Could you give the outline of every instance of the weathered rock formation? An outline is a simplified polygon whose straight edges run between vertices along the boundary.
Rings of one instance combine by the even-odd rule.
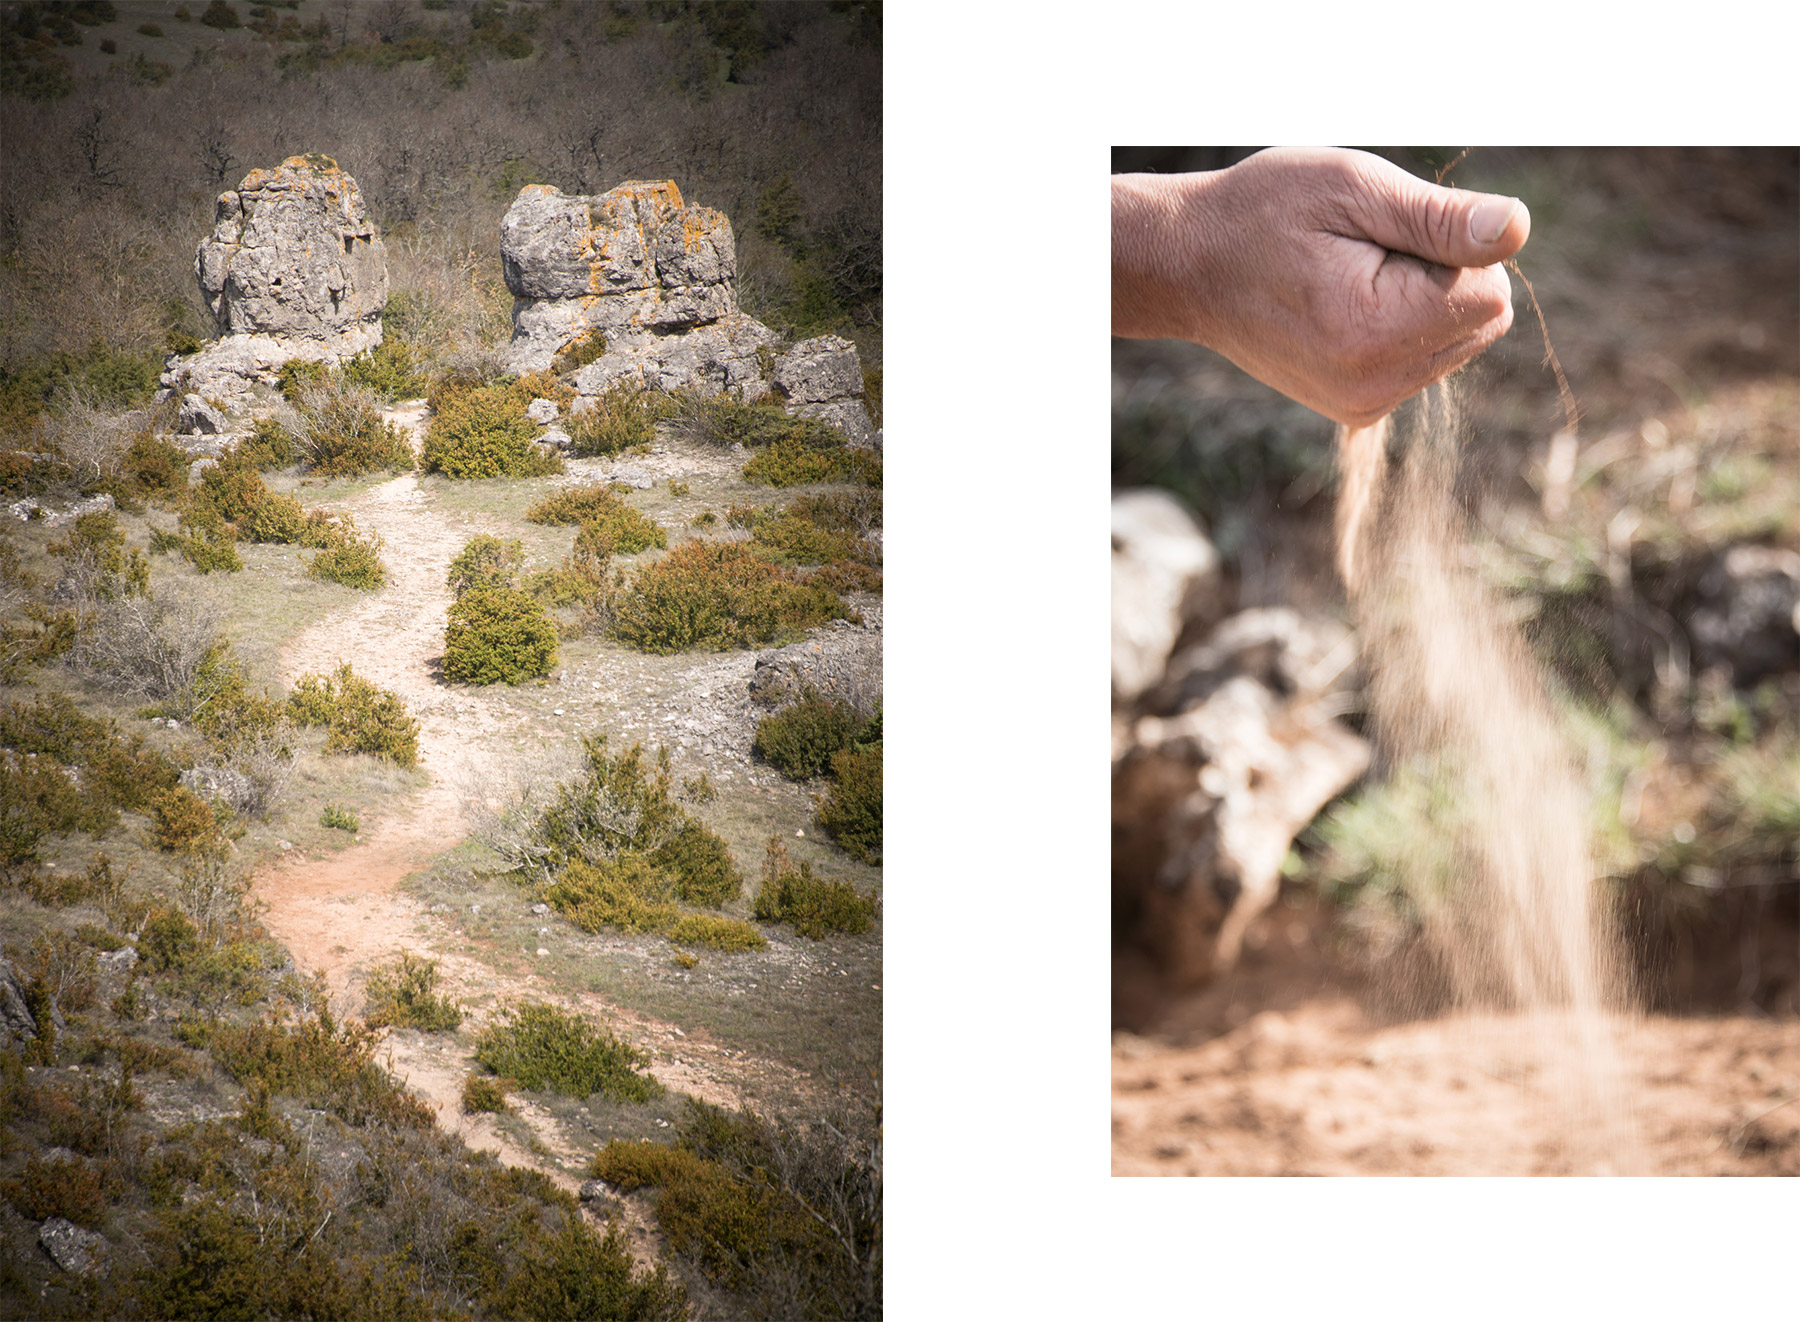
[[[283,340],[317,342],[332,357],[350,356],[379,344],[388,288],[384,246],[369,219],[357,183],[328,156],[292,156],[273,170],[256,170],[218,198],[214,232],[197,250],[196,273],[221,335],[264,334]]]
[[[629,181],[599,196],[569,196],[546,184],[523,188],[502,222],[502,255],[506,281],[515,298],[514,335],[505,360],[512,371],[549,369],[560,351],[604,344],[604,350],[574,373],[573,381],[584,400],[621,385],[637,389],[728,391],[750,400],[774,393],[793,413],[821,418],[840,427],[855,443],[870,444],[876,434],[862,401],[863,377],[853,344],[832,336],[809,340],[777,356],[777,334],[738,309],[735,242],[729,218],[710,208],[685,205],[674,181]]]
[[[214,231],[197,248],[195,273],[222,338],[191,355],[171,357],[162,380],[163,388],[234,402],[257,381],[272,385],[280,365],[295,357],[336,363],[380,344],[388,287],[384,246],[367,214],[357,183],[328,156],[310,155],[287,158],[278,168],[255,170],[217,200]]]
[[[545,369],[560,348],[595,332],[605,335],[609,355],[630,347],[651,348],[656,339],[684,334],[704,325],[719,328],[707,339],[738,339],[754,358],[755,347],[774,338],[767,329],[738,313],[735,285],[737,251],[729,219],[711,208],[685,206],[674,181],[628,181],[600,196],[566,195],[546,184],[524,188],[502,221],[502,258],[506,281],[516,300],[509,366],[518,371]],[[748,323],[737,337],[729,337],[733,319]]]
[[[1160,493],[1132,492],[1114,498],[1114,753],[1112,829],[1115,1017],[1132,1017],[1118,998],[1126,982],[1201,985],[1234,965],[1250,924],[1277,898],[1282,863],[1294,838],[1326,803],[1363,773],[1371,759],[1369,745],[1335,718],[1354,679],[1355,644],[1344,625],[1279,607],[1239,611],[1208,628],[1224,611],[1216,554],[1184,510]],[[1196,641],[1168,650],[1184,632]]]

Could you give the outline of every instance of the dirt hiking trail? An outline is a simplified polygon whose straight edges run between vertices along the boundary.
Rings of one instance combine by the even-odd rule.
[[[359,530],[380,535],[388,582],[352,609],[302,631],[282,650],[279,677],[290,690],[304,674],[329,675],[348,660],[360,676],[398,694],[419,724],[419,768],[430,779],[393,812],[366,824],[353,843],[331,856],[292,855],[260,870],[252,887],[266,925],[306,973],[323,973],[334,1005],[341,1013],[360,1010],[360,981],[369,968],[406,950],[439,961],[440,986],[452,997],[498,1002],[531,997],[585,1012],[601,1011],[619,1030],[656,1057],[650,1069],[665,1086],[725,1107],[743,1106],[750,1075],[783,1069],[770,1061],[748,1062],[668,1024],[596,1004],[591,996],[573,1000],[532,975],[508,979],[484,963],[438,946],[445,927],[428,922],[423,903],[400,888],[405,879],[470,835],[461,796],[481,783],[498,753],[492,741],[508,721],[502,706],[478,689],[446,689],[438,672],[451,594],[445,581],[449,563],[475,534],[505,531],[474,517],[439,512],[413,474],[390,479],[334,507],[353,516]],[[571,1192],[579,1183],[562,1164],[580,1160],[555,1118],[518,1095],[510,1103],[546,1156],[526,1150],[502,1132],[496,1116],[461,1113],[461,1087],[474,1062],[470,1050],[442,1035],[400,1031],[389,1034],[379,1059],[436,1110],[440,1127],[505,1162],[542,1171]],[[383,416],[421,440],[425,410],[422,405],[389,411]],[[465,1024],[478,1031],[492,1011],[473,1004]],[[664,1059],[677,1043],[681,1059]]]

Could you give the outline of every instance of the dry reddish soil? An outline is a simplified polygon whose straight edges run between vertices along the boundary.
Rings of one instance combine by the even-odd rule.
[[[1616,1103],[1604,1116],[1576,1111],[1555,1048],[1558,1026],[1506,1015],[1463,1013],[1397,1020],[1368,979],[1334,964],[1321,939],[1323,916],[1279,908],[1259,921],[1253,947],[1236,972],[1201,992],[1169,1001],[1146,1034],[1115,1032],[1112,1048],[1112,1146],[1114,1175],[1800,1175],[1800,1019],[1739,1016],[1632,1018],[1612,1025],[1617,1060]]]

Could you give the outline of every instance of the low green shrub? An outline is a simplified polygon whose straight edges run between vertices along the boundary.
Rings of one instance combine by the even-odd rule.
[[[406,472],[413,470],[414,458],[405,433],[382,419],[378,397],[366,387],[329,377],[322,381],[300,387],[297,411],[302,425],[298,443],[310,471],[326,477],[353,477],[379,470]]]
[[[591,1174],[627,1192],[654,1188],[654,1217],[671,1248],[715,1286],[732,1293],[734,1312],[742,1316],[824,1319],[880,1315],[881,1205],[879,1164],[828,1124],[803,1132],[749,1115],[737,1116],[691,1101],[675,1145],[612,1140],[592,1159]]]
[[[800,935],[820,940],[829,932],[860,934],[871,928],[876,907],[874,897],[860,893],[849,883],[827,881],[816,876],[806,861],[794,864],[779,837],[770,836],[762,880],[753,901],[753,915],[762,922],[791,923]]]
[[[676,431],[688,438],[723,447],[740,444],[751,450],[786,442],[814,450],[830,450],[843,447],[843,432],[817,420],[789,416],[781,405],[771,402],[746,403],[725,394],[705,395],[692,391],[684,391],[673,397],[672,420]]]
[[[612,554],[633,554],[651,548],[667,547],[667,532],[603,485],[567,488],[538,502],[525,514],[528,521],[540,524],[580,524],[598,551],[602,542],[610,545]]]
[[[848,750],[835,754],[832,759],[833,784],[817,812],[818,823],[852,856],[871,864],[880,864],[882,852],[882,752],[880,744],[863,751]]]
[[[103,511],[79,516],[64,541],[50,543],[45,549],[67,561],[66,577],[75,588],[76,596],[89,602],[113,600],[120,597],[147,596],[149,567],[141,550],[127,547],[125,535],[112,512]]]
[[[347,379],[387,397],[396,399],[423,396],[429,384],[411,347],[401,339],[390,335],[373,349],[362,352],[344,364],[343,371]]]
[[[823,697],[809,686],[803,689],[801,697],[786,709],[759,721],[753,738],[752,751],[791,780],[802,780],[822,775],[830,765],[832,756],[847,747],[863,723],[849,703]]]
[[[669,940],[677,944],[702,946],[727,952],[737,952],[766,948],[767,939],[751,925],[740,920],[713,915],[685,914],[670,923],[663,933]]]
[[[324,363],[305,359],[290,359],[279,368],[277,374],[277,387],[290,404],[299,406],[307,389],[328,383],[332,370]]]
[[[370,972],[366,987],[365,1021],[372,1027],[407,1027],[436,1032],[455,1030],[464,1018],[463,1008],[437,990],[438,963],[403,951],[393,963],[377,967]]]
[[[547,674],[557,662],[557,629],[537,600],[523,591],[478,587],[462,595],[449,609],[442,673],[451,682],[481,684],[503,682],[513,686],[526,679]]]
[[[178,787],[158,797],[151,805],[154,822],[153,839],[158,848],[168,852],[195,854],[219,848],[224,843],[219,823],[211,807],[187,789]]]
[[[359,819],[351,812],[339,805],[329,804],[321,811],[320,824],[327,828],[338,829],[351,833],[358,832],[360,825]]]
[[[200,486],[192,492],[190,499],[190,513],[201,508],[210,510],[223,523],[234,524],[246,517],[252,508],[269,494],[267,487],[251,461],[237,446],[220,457],[220,461],[203,472]]]
[[[101,1169],[86,1161],[63,1158],[48,1161],[32,1155],[16,1178],[0,1181],[0,1192],[24,1217],[37,1221],[60,1216],[78,1225],[97,1230],[104,1226],[107,1216],[111,1181],[106,1178]]]
[[[290,1024],[254,1022],[240,1026],[221,1021],[204,1031],[205,1045],[217,1064],[239,1085],[295,1096],[305,1104],[327,1110],[354,1125],[374,1123],[428,1130],[436,1124],[432,1109],[389,1077],[375,1062],[375,1030],[361,1024],[338,1025],[325,1008],[315,1015]]]
[[[386,581],[386,571],[379,555],[385,543],[379,533],[371,533],[364,537],[358,537],[348,515],[341,516],[342,540],[319,551],[308,564],[307,576],[335,582],[360,590],[372,591],[380,588]]]
[[[420,456],[423,469],[459,479],[479,479],[497,477],[537,477],[563,472],[563,464],[558,454],[535,443],[536,428],[524,412],[530,401],[516,384],[495,384],[451,395],[433,418]]]
[[[646,857],[632,850],[590,861],[578,858],[569,862],[545,893],[545,899],[572,924],[589,933],[610,929],[636,933],[659,933],[672,925],[682,914],[673,902],[675,890],[674,878]]]
[[[827,482],[853,482],[872,487],[882,486],[882,457],[878,451],[847,447],[840,440],[830,448],[818,448],[796,435],[775,441],[757,453],[745,465],[742,471],[744,480],[768,484],[779,488]]]
[[[447,585],[457,599],[473,589],[490,589],[511,590],[524,560],[522,544],[518,539],[503,540],[483,533],[471,539],[448,567]]]
[[[511,1109],[506,1099],[505,1081],[471,1073],[465,1080],[461,1095],[461,1109],[464,1114],[495,1113],[508,1113]]]
[[[683,813],[684,820],[650,854],[653,863],[673,876],[676,896],[686,903],[717,908],[733,900],[741,893],[743,879],[722,839],[698,820]]]
[[[502,1018],[483,1029],[476,1042],[475,1060],[496,1075],[516,1080],[520,1087],[534,1090],[549,1089],[569,1096],[584,1097],[599,1093],[615,1101],[645,1102],[663,1093],[662,1086],[642,1070],[649,1062],[649,1054],[575,1016],[547,1004],[527,1003],[502,1011]]]
[[[292,544],[300,541],[306,527],[307,515],[296,498],[289,494],[268,492],[251,508],[240,527],[240,531],[248,540],[258,543]]]
[[[364,753],[410,767],[418,763],[418,721],[408,715],[399,696],[356,675],[349,663],[344,663],[330,679],[313,674],[302,675],[288,701],[288,714],[297,726],[328,726],[327,752]]]
[[[199,950],[199,934],[191,921],[176,909],[159,906],[148,914],[138,942],[138,951],[148,973],[180,971]]]
[[[239,442],[235,450],[240,459],[259,471],[285,469],[299,462],[302,456],[295,438],[281,423],[272,418],[263,418],[256,421],[250,436]]]
[[[165,498],[178,496],[186,491],[190,460],[186,452],[177,445],[147,431],[135,438],[123,457],[121,468],[125,475],[147,494]]]
[[[807,518],[803,509],[771,510],[732,505],[727,514],[730,524],[750,529],[755,544],[777,563],[810,564],[872,556],[872,550],[851,531],[824,527]]]
[[[649,652],[668,653],[699,647],[721,650],[753,646],[798,637],[808,628],[834,618],[854,618],[837,594],[802,580],[793,571],[772,564],[741,543],[689,541],[640,571],[613,603],[614,633],[621,641]]]
[[[674,407],[672,397],[660,391],[641,390],[621,385],[612,388],[595,397],[589,407],[569,413],[564,427],[570,438],[569,452],[578,457],[614,456],[634,447],[651,445],[655,441],[657,423],[670,414]]]

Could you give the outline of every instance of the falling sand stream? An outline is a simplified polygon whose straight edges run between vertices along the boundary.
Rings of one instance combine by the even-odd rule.
[[[1369,427],[1340,429],[1338,444],[1344,482],[1338,517],[1338,563],[1361,627],[1370,679],[1371,727],[1390,775],[1417,776],[1425,789],[1433,830],[1410,847],[1405,882],[1458,1009],[1500,1012],[1518,1082],[1564,1140],[1568,1168],[1584,1175],[1641,1170],[1634,1123],[1621,1084],[1615,1033],[1629,999],[1610,924],[1589,858],[1589,792],[1550,701],[1538,666],[1497,598],[1464,563],[1464,516],[1455,498],[1460,432],[1453,383],[1421,396],[1404,428],[1385,418]]]

